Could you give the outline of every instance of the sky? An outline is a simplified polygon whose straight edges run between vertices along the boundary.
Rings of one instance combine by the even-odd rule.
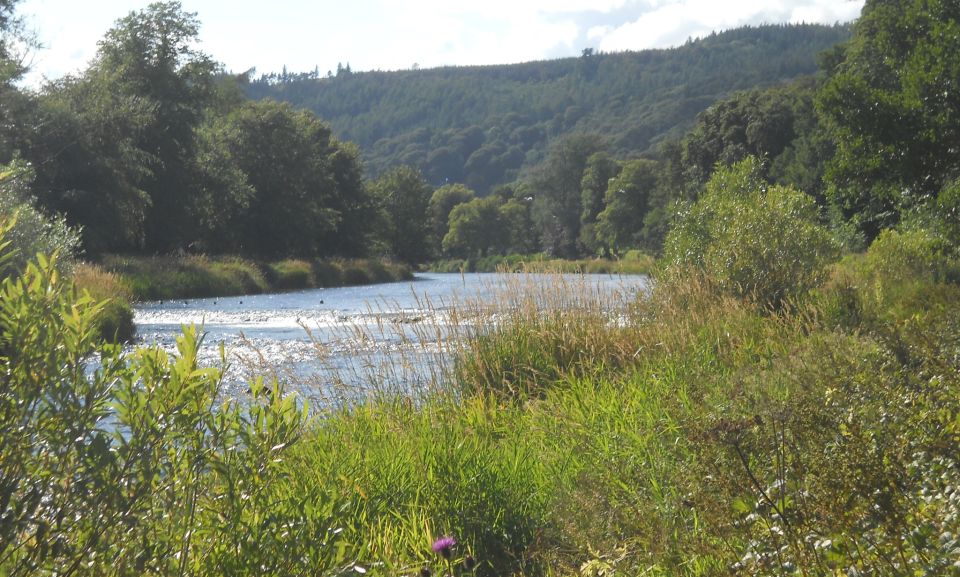
[[[828,24],[851,21],[858,16],[865,0],[347,0],[182,0],[183,10],[196,13],[201,25],[200,48],[231,71],[240,72],[255,68],[258,75],[287,67],[291,72],[336,70],[338,63],[350,64],[352,70],[391,70],[456,65],[501,64],[579,55],[585,47],[607,52],[672,47],[704,35],[749,24],[815,22]],[[97,43],[116,20],[147,6],[150,0],[22,0],[17,9],[43,46],[31,55],[31,70],[24,83],[35,86],[48,79],[83,70],[96,54]]]

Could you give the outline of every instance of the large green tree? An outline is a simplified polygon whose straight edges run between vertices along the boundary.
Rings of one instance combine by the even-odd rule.
[[[462,184],[450,184],[439,187],[432,195],[429,203],[428,212],[432,236],[432,242],[438,251],[442,250],[442,242],[449,229],[449,217],[451,212],[456,206],[473,200],[475,196],[474,191]]]
[[[10,161],[15,150],[13,142],[22,123],[19,119],[22,109],[30,99],[15,87],[14,82],[21,77],[25,70],[23,54],[18,49],[29,43],[29,39],[25,36],[22,22],[15,14],[15,8],[20,0],[0,0],[0,162]]]
[[[94,255],[104,251],[125,251],[141,249],[146,239],[145,221],[152,205],[151,195],[145,188],[151,173],[151,166],[157,159],[140,148],[139,135],[153,120],[152,106],[149,102],[118,91],[89,77],[65,78],[45,87],[36,106],[28,117],[30,128],[21,138],[19,146],[36,171],[35,195],[47,210],[66,213],[69,223],[82,227],[85,250]]]
[[[579,255],[577,243],[581,227],[582,197],[581,185],[588,162],[592,155],[602,150],[604,146],[601,136],[590,134],[577,134],[560,139],[552,148],[546,160],[539,168],[530,185],[537,205],[537,217],[541,230],[543,248],[548,254],[569,258]]]
[[[501,218],[500,199],[495,196],[490,196],[485,198],[472,200],[455,206],[449,216],[449,230],[443,240],[444,253],[454,256],[466,258],[487,256],[489,254],[501,252],[508,240],[505,235],[506,231]]]
[[[355,148],[344,146],[332,137],[329,128],[309,112],[294,110],[290,105],[269,101],[247,102],[216,124],[210,138],[222,146],[244,174],[253,191],[248,206],[238,211],[239,251],[270,257],[301,256],[319,256],[347,252],[356,244],[363,245],[363,233],[357,212],[365,209],[360,204],[367,204]]]
[[[402,166],[393,169],[384,174],[372,184],[374,194],[381,208],[382,222],[380,234],[385,251],[391,256],[407,263],[419,263],[427,261],[431,256],[429,239],[430,229],[426,216],[433,191],[424,179],[419,170],[406,166]]]
[[[596,223],[598,215],[604,210],[604,203],[607,190],[611,180],[616,176],[620,169],[620,165],[604,150],[590,155],[581,180],[581,223],[578,244],[585,252],[593,254],[597,253],[599,248],[596,232]]]
[[[819,107],[837,145],[837,154],[828,168],[829,196],[869,237],[898,222],[905,211],[928,205],[946,183],[960,174],[960,57],[960,5],[954,0],[868,0],[854,29],[854,36],[845,49],[844,58],[832,68],[832,75],[819,96]]]
[[[606,193],[604,210],[598,215],[596,226],[596,236],[599,243],[611,253],[618,254],[628,249],[641,247],[644,221],[648,211],[650,198],[658,183],[658,166],[656,162],[648,159],[638,159],[627,163],[618,176],[610,181]]]
[[[0,85],[5,85],[18,78],[25,72],[22,55],[16,53],[16,46],[23,43],[25,37],[22,22],[15,14],[15,9],[20,0],[0,0]]]
[[[202,193],[197,189],[198,173],[203,167],[196,164],[198,143],[196,130],[202,122],[205,108],[211,101],[214,92],[216,64],[210,57],[195,48],[198,42],[199,22],[194,14],[183,11],[180,2],[158,2],[118,20],[100,43],[97,57],[87,76],[115,94],[124,95],[146,104],[151,115],[136,134],[137,146],[143,153],[149,171],[143,180],[143,188],[150,196],[151,204],[145,223],[147,248],[155,250],[178,248],[193,240],[196,223],[190,212],[193,197]]]

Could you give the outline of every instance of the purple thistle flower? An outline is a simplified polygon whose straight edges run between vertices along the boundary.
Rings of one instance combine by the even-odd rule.
[[[436,540],[433,544],[431,548],[433,552],[441,555],[446,559],[450,559],[451,555],[451,550],[457,543],[456,539],[451,536],[443,536]]]

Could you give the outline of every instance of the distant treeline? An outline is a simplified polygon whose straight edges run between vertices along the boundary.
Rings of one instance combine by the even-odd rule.
[[[789,185],[812,196],[835,227],[853,247],[926,205],[955,173],[948,159],[956,148],[949,60],[931,48],[925,60],[894,54],[876,55],[870,28],[848,43],[849,26],[763,26],[716,34],[675,49],[613,54],[586,52],[578,58],[505,66],[360,73],[343,66],[333,78],[307,80],[288,74],[251,81],[246,74],[232,75],[195,47],[200,23],[176,2],[161,2],[116,21],[87,70],[30,92],[16,89],[17,59],[6,57],[0,140],[4,212],[19,212],[22,233],[11,238],[38,240],[33,245],[67,254],[82,247],[89,257],[111,252],[232,254],[265,259],[375,256],[417,264],[440,258],[477,259],[498,255],[543,253],[551,257],[619,256],[636,249],[657,254],[674,217],[699,197],[716,168],[752,156],[762,159],[763,177],[771,184]],[[272,99],[248,100],[243,91],[256,95],[272,94],[320,107],[331,128],[311,112]],[[921,144],[901,136],[904,118],[923,128]],[[357,139],[371,160],[375,181],[365,175],[359,147],[333,135]],[[44,228],[43,217],[63,215]]]
[[[330,124],[336,136],[359,144],[371,173],[377,175],[398,164],[420,168],[429,184],[464,183],[484,197],[495,185],[511,182],[545,158],[552,142],[566,134],[588,132],[606,135],[611,153],[618,157],[651,150],[664,139],[678,137],[691,127],[697,114],[734,91],[772,85],[817,71],[816,55],[849,38],[850,26],[772,25],[742,28],[713,35],[673,49],[636,52],[602,53],[587,48],[580,57],[509,65],[456,67],[388,72],[353,72],[347,64],[324,78],[319,72],[264,74],[244,85],[245,92],[254,99],[273,98],[310,109]]]
[[[35,225],[33,248],[59,249],[64,256],[82,250],[88,258],[107,253],[171,254],[176,253],[233,254],[257,258],[388,257],[408,262],[544,252],[552,256],[614,255],[632,248],[656,251],[674,200],[691,196],[722,157],[713,142],[677,141],[699,111],[735,89],[771,84],[815,71],[815,53],[848,37],[847,26],[767,26],[726,32],[670,50],[605,55],[588,50],[579,58],[514,65],[385,73],[352,71],[348,64],[326,79],[318,73],[269,75],[257,80],[227,73],[209,56],[195,49],[200,23],[177,2],[161,2],[119,20],[103,39],[88,69],[30,93],[13,84],[23,71],[12,57],[6,59],[0,142],[5,212],[33,210],[35,224],[50,215],[63,215],[41,241]],[[779,108],[753,124],[745,151],[776,156],[791,142],[796,106],[809,106],[809,97],[752,97]],[[319,109],[320,116],[271,99],[249,100],[244,93],[259,97],[269,94]],[[361,149],[370,160],[375,182],[365,177]],[[623,161],[647,153],[664,160]],[[710,112],[700,122],[710,126]]]

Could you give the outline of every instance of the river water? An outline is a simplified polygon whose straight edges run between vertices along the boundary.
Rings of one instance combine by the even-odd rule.
[[[140,344],[156,344],[171,351],[183,325],[200,325],[205,333],[200,362],[215,366],[220,360],[220,343],[224,346],[227,358],[225,394],[240,395],[246,390],[246,380],[256,375],[275,376],[309,403],[323,405],[354,400],[375,391],[422,391],[442,378],[465,339],[501,321],[513,308],[534,306],[537,311],[560,307],[593,306],[610,314],[611,321],[648,286],[645,276],[528,274],[453,274],[425,273],[411,281],[356,287],[318,289],[287,293],[141,303],[134,311]]]

